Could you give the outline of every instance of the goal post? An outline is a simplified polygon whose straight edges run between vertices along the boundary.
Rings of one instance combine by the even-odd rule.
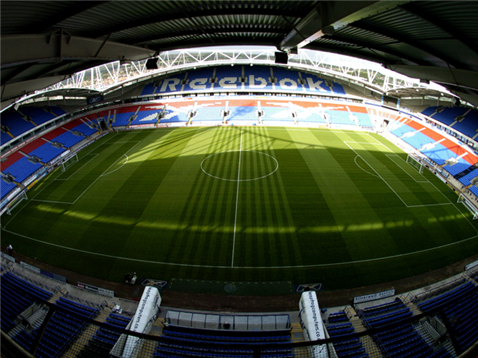
[[[473,220],[474,220],[478,219],[478,209],[472,204],[470,200],[469,200],[462,194],[460,194],[458,198],[458,203],[462,203],[473,215]]]
[[[422,160],[418,157],[411,154],[408,154],[406,161],[409,164],[418,170],[421,175],[423,172],[424,164]]]
[[[17,207],[23,200],[28,200],[28,197],[26,193],[26,190],[23,190],[16,198],[9,203],[6,211],[5,212],[9,215],[11,215],[11,211]]]
[[[74,165],[74,164],[78,162],[78,157],[76,153],[74,155],[63,161],[62,162],[61,167],[63,172],[64,172],[70,167]]]

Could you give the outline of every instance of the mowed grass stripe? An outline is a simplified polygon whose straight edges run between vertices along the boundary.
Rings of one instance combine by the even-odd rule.
[[[73,247],[84,249],[89,251],[100,252],[121,256],[129,234],[136,224],[138,218],[151,196],[156,178],[160,173],[156,171],[155,175],[145,176],[146,171],[154,172],[149,167],[148,157],[154,154],[154,151],[143,151],[149,140],[146,138],[136,149],[138,153],[142,153],[142,160],[133,161],[110,175],[103,177],[85,193],[85,200],[78,201],[70,210],[80,213],[89,211],[95,216],[85,223],[84,228],[76,240],[70,240]],[[111,245],[110,240],[100,240],[103,235],[114,239],[116,245]],[[134,258],[134,250],[127,255]]]
[[[38,214],[31,211],[25,211],[24,215],[29,214],[30,225],[23,225],[21,221],[14,221],[9,228],[14,231],[21,233],[28,236],[39,237],[44,237],[48,242],[60,243],[64,240],[63,231],[68,232],[73,242],[80,239],[82,233],[90,220],[96,216],[94,212],[73,210],[70,204],[41,203],[33,201],[30,204],[30,208],[39,212]],[[85,191],[95,180],[99,178],[103,171],[117,159],[124,150],[130,146],[114,149],[111,154],[106,156],[100,160],[95,170],[91,170],[85,169],[86,175],[80,172],[78,176],[83,182],[77,180],[72,181],[72,185],[68,183],[70,181],[55,181],[46,187],[37,187],[41,194],[35,197],[37,198],[41,197],[47,200],[55,199],[72,202],[78,198],[81,194],[86,195]],[[48,194],[44,198],[43,191],[58,189],[59,196],[55,198]],[[68,170],[73,171],[74,165]]]
[[[273,220],[274,211],[272,194],[270,192],[274,184],[270,176],[266,178],[252,181],[242,182],[240,188],[238,221],[239,223],[238,228],[241,240],[245,232],[252,231],[249,240],[255,242],[255,254],[253,250],[243,253],[247,257],[252,256],[257,262],[263,262],[265,266],[274,265],[278,265],[278,252],[276,240],[273,232],[278,223]],[[244,161],[243,165],[244,171],[242,174],[242,179],[263,177],[268,171],[264,155],[256,152],[262,151],[257,142],[258,138],[257,134],[250,131],[246,131],[245,139],[246,145],[244,149],[245,155],[243,155]],[[244,211],[252,211],[252,222],[248,220],[244,216]],[[260,206],[254,216],[253,204],[254,202]],[[258,227],[260,233],[254,234]]]
[[[397,254],[413,252],[416,248],[432,248],[439,243],[445,244],[470,237],[477,232],[453,205],[407,209],[381,180],[366,173],[355,164],[355,156],[343,141],[373,142],[382,138],[359,133],[318,130],[302,131],[261,127],[244,128],[243,144],[250,154],[243,153],[242,176],[254,176],[272,166],[265,156],[249,151],[253,149],[271,154],[280,162],[280,168],[274,175],[260,180],[240,183],[239,210],[241,231],[237,237],[237,266],[247,266],[318,265],[352,260],[352,256],[363,260],[387,250],[388,240],[380,240],[388,234],[393,238]],[[129,132],[105,136],[112,142],[143,141],[131,152],[130,161],[123,168],[101,179],[88,192],[97,196],[70,206],[45,203],[28,204],[13,221],[21,234],[28,231],[34,238],[51,240],[65,246],[95,245],[106,253],[145,260],[220,266],[230,265],[237,183],[214,179],[201,172],[200,163],[208,154],[232,150],[228,155],[209,158],[212,170],[237,175],[238,152],[241,128],[193,128]],[[29,241],[4,232],[5,238],[24,253],[60,266],[108,279],[121,280],[125,271],[136,270],[144,277],[167,279],[174,277],[226,280],[275,280],[290,279],[297,283],[321,281],[327,289],[348,287],[380,282],[422,272],[465,257],[477,247],[472,241],[447,248],[390,259],[351,264],[281,270],[229,268],[211,269],[133,262],[68,251]],[[120,193],[129,191],[128,181],[141,186],[141,175],[154,180],[162,174],[164,178],[156,184],[134,189],[142,206],[137,213],[124,215],[129,209],[113,207],[123,205]],[[402,169],[383,160],[382,155],[395,152],[379,145],[372,155],[390,171],[398,176],[405,174]],[[330,213],[349,204],[352,213],[351,223],[345,222],[344,215]],[[110,213],[98,215],[103,190],[111,200],[106,206]],[[430,173],[430,180],[443,188],[446,195],[456,201],[455,193],[447,193],[444,186]],[[351,252],[349,245],[359,241],[364,252]],[[366,210],[360,224],[352,222],[360,213],[364,201]],[[97,147],[113,152],[121,143]],[[117,237],[124,241],[120,253],[115,248]],[[321,180],[315,180],[308,166],[316,162],[317,167],[313,174]],[[96,231],[87,229],[91,221],[99,227]],[[368,207],[373,208],[375,218],[370,219]],[[85,228],[92,239],[83,240]],[[291,139],[291,132],[305,135]],[[348,178],[341,178],[340,170],[346,171]],[[38,185],[38,189],[50,181],[51,177]],[[160,164],[169,161],[173,163],[169,168]],[[105,163],[99,167],[103,172],[108,167]],[[83,169],[96,170],[95,164]],[[402,181],[410,181],[409,176],[403,176]],[[63,221],[66,225],[58,225],[54,221]],[[153,166],[148,172],[146,162]],[[78,236],[85,242],[76,242]]]
[[[196,231],[201,227],[209,226],[211,222],[203,221],[210,219],[201,214],[205,211],[204,200],[208,199],[208,205],[225,205],[230,208],[222,211],[218,220],[217,216],[212,219],[219,222],[212,222],[212,226],[216,225],[218,230],[222,230],[226,236],[232,235],[231,227],[233,226],[233,220],[232,203],[235,199],[235,186],[233,182],[224,181],[212,178],[201,172],[196,175],[194,185],[187,199],[188,204],[181,215],[180,221],[183,225],[184,229],[175,233],[173,244],[168,249],[168,256],[173,260],[181,260],[181,262],[190,262],[190,260],[203,262],[204,258],[194,254],[190,250],[189,254],[184,253],[188,245],[195,245],[195,237]],[[234,130],[216,131],[211,143],[212,147],[210,151],[213,154],[219,143],[221,150],[228,150],[233,147],[237,140],[238,132]],[[226,160],[225,165],[225,170],[229,170],[230,167],[237,167],[237,161],[238,157],[231,152],[224,156],[212,156],[206,161],[215,161],[219,163],[229,157],[232,160]],[[220,253],[212,263],[218,265],[218,262],[224,263],[229,261],[231,253],[224,252],[225,240],[220,240]],[[222,188],[218,191],[216,188],[216,193],[224,193],[219,197],[212,195],[212,189],[213,185]],[[211,170],[217,170],[218,164],[213,163]],[[229,147],[223,147],[226,142],[231,146]],[[213,230],[207,229],[208,234]]]
[[[336,229],[336,223],[321,191],[313,177],[309,167],[300,152],[300,148],[307,148],[317,154],[314,143],[307,143],[303,141],[302,135],[310,135],[310,131],[299,133],[298,141],[294,141],[295,131],[274,131],[275,135],[274,150],[275,155],[281,165],[281,178],[286,189],[286,193],[289,210],[292,216],[297,240],[303,265],[332,262],[336,259],[335,253],[346,260],[349,255],[340,234]],[[326,251],[331,254],[325,255]]]
[[[227,181],[211,178],[201,173],[200,180],[197,184],[198,194],[196,202],[196,209],[192,217],[195,224],[202,230],[193,231],[189,234],[188,241],[191,244],[185,249],[184,256],[191,262],[203,262],[205,254],[209,248],[212,240],[217,241],[214,234],[221,231],[230,231],[233,224],[232,219],[217,217],[214,214],[220,211],[223,201],[223,197],[218,195],[221,191],[228,192],[229,203],[233,200],[233,185]],[[217,243],[221,246],[219,249],[219,256],[211,261],[212,265],[220,263],[225,266],[229,262],[230,254],[229,249],[225,250],[230,244],[228,239]],[[231,152],[224,156],[216,156],[220,164],[224,159],[232,157],[231,160],[226,160],[233,172],[234,171],[233,164],[237,157],[237,153]],[[233,133],[229,133],[232,135],[238,135]],[[228,237],[232,237],[230,232]],[[219,168],[222,165],[218,164]]]
[[[346,149],[328,147],[321,156],[319,164],[309,152],[302,153],[309,165],[319,186],[323,189],[323,194],[332,212],[337,224],[341,229],[341,234],[347,246],[350,256],[355,260],[387,256],[396,254],[398,250],[393,238],[384,227],[383,223],[357,187],[353,178],[349,176],[346,168],[354,165],[354,153]],[[353,141],[353,137],[346,133],[330,133],[337,138],[333,142]],[[317,140],[321,143],[322,134],[314,133]]]
[[[420,205],[444,203],[449,201],[435,188],[428,183],[422,183],[414,180],[405,172],[386,156],[385,157],[384,152],[373,151],[370,153],[383,167],[381,168],[388,169],[383,172],[379,171],[382,177],[396,190],[399,195],[404,195],[403,200],[409,205]],[[398,184],[396,183],[401,183],[402,185]]]

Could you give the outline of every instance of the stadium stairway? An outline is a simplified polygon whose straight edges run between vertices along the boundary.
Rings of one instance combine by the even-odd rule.
[[[291,341],[295,343],[297,342],[301,342],[305,341],[305,336],[304,338],[303,330],[299,322],[296,322],[291,324]]]
[[[86,328],[76,339],[75,343],[70,346],[68,350],[64,353],[63,358],[73,358],[78,357],[81,351],[88,345],[90,337],[94,336],[95,332],[96,332],[97,326],[91,324],[86,327]]]

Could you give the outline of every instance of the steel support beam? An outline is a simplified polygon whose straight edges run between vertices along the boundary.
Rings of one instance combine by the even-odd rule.
[[[103,44],[103,40],[92,39],[81,37],[65,35],[61,33],[56,33],[51,35],[20,35],[6,36],[2,37],[1,46],[2,57],[1,58],[1,67],[7,67],[13,65],[35,62],[61,62],[63,59],[100,60],[107,62],[124,59],[134,61],[144,59],[154,55],[154,51],[139,47],[112,42],[110,41]],[[96,58],[95,55],[99,49],[101,50]]]
[[[303,17],[303,12],[297,10],[293,11],[289,10],[285,11],[280,9],[269,9],[261,7],[252,8],[236,7],[232,8],[206,9],[197,10],[189,16],[183,12],[179,12],[171,14],[159,13],[161,14],[153,14],[151,17],[134,20],[130,22],[122,23],[99,32],[92,33],[85,35],[97,38],[106,35],[110,33],[114,34],[129,30],[134,28],[141,27],[156,23],[164,23],[191,18],[195,18],[199,19],[207,17],[241,15],[266,16],[276,16],[278,17],[285,16],[299,19]]]
[[[459,69],[445,68],[430,66],[397,65],[390,64],[385,67],[412,78],[418,78],[433,81],[445,85],[449,85],[461,87],[465,89],[468,88],[474,90],[478,90],[478,72]]]
[[[449,34],[455,39],[459,41],[473,52],[478,55],[478,46],[475,40],[468,37],[463,33],[455,28],[453,25],[435,17],[431,14],[412,6],[408,6],[405,4],[398,7],[402,8],[401,9],[428,22],[441,30]],[[460,6],[466,6],[465,4]]]
[[[305,46],[319,38],[325,35],[331,35],[336,30],[349,24],[395,7],[401,4],[407,3],[409,1],[351,1],[346,3],[330,1],[320,1],[314,10],[313,10],[298,23],[295,27],[281,42],[279,48],[282,50],[288,50],[296,47],[300,48]]]

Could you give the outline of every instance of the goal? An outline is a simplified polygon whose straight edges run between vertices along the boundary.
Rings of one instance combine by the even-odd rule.
[[[27,193],[26,195],[26,190],[23,190],[16,198],[9,203],[6,211],[5,212],[9,215],[11,215],[11,211],[17,207],[23,200],[28,200]]]
[[[417,157],[410,154],[408,154],[406,161],[406,162],[414,167],[418,170],[421,175],[423,172],[424,165],[421,159]]]
[[[73,165],[78,162],[78,158],[77,154],[74,154],[74,155],[67,159],[62,162],[61,167],[63,172],[67,170],[67,169]]]
[[[478,209],[462,194],[460,194],[457,202],[460,203],[464,204],[464,205],[473,215],[473,220],[474,220],[478,219]]]

